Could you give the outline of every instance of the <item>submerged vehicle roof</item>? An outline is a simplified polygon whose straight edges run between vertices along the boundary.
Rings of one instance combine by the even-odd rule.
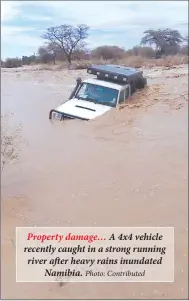
[[[104,80],[97,78],[88,78],[83,81],[84,83],[88,83],[96,85],[99,85],[105,87],[114,89],[119,90],[124,86],[128,84],[126,82],[122,83],[118,83],[110,81]]]
[[[128,82],[131,80],[135,79],[143,74],[143,72],[130,67],[121,66],[117,65],[90,65],[92,66],[88,67],[87,72],[90,74],[97,75],[98,78],[114,81],[121,82]]]

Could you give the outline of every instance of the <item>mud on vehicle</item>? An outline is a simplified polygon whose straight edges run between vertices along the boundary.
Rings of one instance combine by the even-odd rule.
[[[107,112],[111,109],[126,101],[127,101],[128,97],[132,95],[139,89],[143,89],[147,84],[147,79],[143,75],[143,71],[139,71],[135,69],[129,67],[125,67],[116,65],[92,65],[87,69],[87,73],[96,76],[95,78],[89,78],[85,80],[78,78],[76,81],[76,85],[69,98],[67,101],[59,105],[56,109],[52,109],[49,113],[49,119],[56,118],[61,120],[66,119],[75,119],[90,120],[102,115]]]

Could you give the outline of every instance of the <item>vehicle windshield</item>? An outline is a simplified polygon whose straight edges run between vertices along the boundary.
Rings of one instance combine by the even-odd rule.
[[[87,101],[93,102],[97,104],[100,104],[108,106],[115,107],[117,103],[118,91],[118,90],[102,86],[88,83],[83,83],[81,86],[81,87],[76,95],[76,98],[81,99]]]

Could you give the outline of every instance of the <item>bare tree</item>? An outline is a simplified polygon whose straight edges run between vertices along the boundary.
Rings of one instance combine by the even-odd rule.
[[[57,45],[53,43],[48,43],[47,47],[47,51],[52,55],[52,57],[54,65],[56,64],[56,59],[58,50],[60,51],[58,48],[57,50]]]
[[[43,46],[39,47],[38,51],[38,55],[41,62],[46,64],[47,63],[48,63],[53,60],[53,54],[50,52],[49,51],[47,47]]]
[[[187,55],[188,57],[189,53],[189,40],[188,36],[185,36],[184,38],[184,42],[182,47],[181,48],[181,52],[183,55]]]
[[[65,55],[66,59],[68,63],[68,67],[70,67],[72,61],[72,57],[74,50],[83,48],[85,44],[84,41],[88,36],[88,32],[89,28],[87,25],[82,24],[77,26],[78,27],[72,27],[74,26],[64,24],[60,26],[48,28],[44,34],[43,33],[42,38],[46,40],[52,45],[56,45]]]
[[[154,45],[160,54],[168,54],[174,52],[174,55],[179,49],[181,44],[184,40],[184,38],[183,38],[178,30],[168,29],[160,29],[156,30],[148,30],[144,32],[145,36],[141,39],[141,45],[147,45],[145,44]]]

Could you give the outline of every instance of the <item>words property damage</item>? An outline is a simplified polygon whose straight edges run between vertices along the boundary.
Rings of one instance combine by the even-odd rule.
[[[106,240],[106,238],[101,238],[97,235],[96,234],[92,235],[86,235],[88,234],[81,235],[77,235],[70,233],[66,235],[57,234],[51,235],[44,234],[36,235],[33,233],[28,233],[27,240],[36,240],[41,242],[42,243],[46,241],[53,241],[62,242],[63,240],[70,241],[68,240],[76,241],[80,240],[81,241],[87,241],[90,243],[91,243],[98,240]],[[158,233],[154,234],[150,233],[150,234],[145,233],[142,235],[135,235],[135,239],[138,240],[162,240],[163,236]],[[117,239],[122,240],[132,240],[133,238],[133,234],[127,235],[120,234],[117,238]],[[113,234],[107,239],[111,240],[115,240],[116,239],[114,234]]]

